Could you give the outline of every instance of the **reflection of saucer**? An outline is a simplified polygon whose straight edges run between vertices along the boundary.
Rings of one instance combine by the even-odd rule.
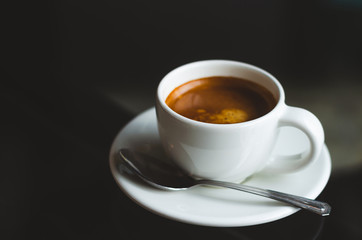
[[[113,176],[120,187],[130,198],[143,207],[155,213],[168,218],[183,222],[208,226],[246,226],[264,223],[280,219],[294,213],[299,209],[269,199],[238,191],[227,189],[204,187],[197,187],[184,191],[164,191],[151,187],[136,179],[125,176],[116,169],[114,162],[118,149],[125,147],[139,150],[160,158],[165,157],[159,141],[155,110],[152,108],[139,115],[123,128],[116,137],[112,145],[110,155],[110,165]],[[331,162],[329,153],[325,145],[319,159],[302,170],[295,173],[275,176],[259,174],[247,180],[245,184],[289,193],[314,199],[319,195],[327,183],[331,170]]]

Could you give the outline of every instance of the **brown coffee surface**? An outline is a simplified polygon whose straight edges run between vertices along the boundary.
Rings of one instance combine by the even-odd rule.
[[[166,104],[176,112],[188,118],[203,122],[221,124],[239,123],[252,120],[262,116],[271,111],[276,106],[276,101],[271,92],[264,87],[260,85],[244,79],[232,77],[216,76],[192,80],[182,85],[173,90],[166,99]]]

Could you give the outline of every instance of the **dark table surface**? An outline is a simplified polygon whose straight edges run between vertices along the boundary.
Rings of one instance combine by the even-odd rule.
[[[362,4],[358,1],[333,0],[329,1],[229,1],[81,1],[20,1],[6,3],[2,8],[2,72],[0,85],[0,239],[238,239],[362,239],[362,189],[360,185],[362,178],[362,43]],[[154,105],[154,94],[161,77],[179,65],[202,59],[228,59],[246,62],[259,66],[274,74],[284,86],[288,104],[309,109],[319,117],[323,125],[332,160],[332,174],[326,187],[317,199],[329,202],[333,206],[332,214],[325,218],[303,211],[274,222],[248,227],[218,228],[191,225],[166,219],[143,209],[129,199],[118,187],[111,174],[108,163],[108,155],[112,141],[121,128],[135,116]]]

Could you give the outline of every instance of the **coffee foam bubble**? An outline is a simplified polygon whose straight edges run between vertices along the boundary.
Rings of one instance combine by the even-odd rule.
[[[204,109],[197,109],[198,114],[195,118],[195,120],[203,122],[211,123],[224,124],[236,123],[243,122],[249,120],[249,118],[248,113],[241,109],[232,108],[224,109],[221,112],[217,113],[210,113],[208,112]]]

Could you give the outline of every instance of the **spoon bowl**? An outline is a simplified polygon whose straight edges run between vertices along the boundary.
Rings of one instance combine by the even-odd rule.
[[[185,190],[195,186],[204,185],[215,186],[233,189],[273,199],[287,204],[292,206],[299,207],[323,216],[329,216],[332,207],[327,203],[289,194],[271,190],[263,189],[242,184],[238,184],[226,182],[204,179],[195,179],[193,178],[176,166],[140,152],[124,148],[119,151],[120,157],[117,164],[119,169],[136,175],[151,186],[164,190]]]

